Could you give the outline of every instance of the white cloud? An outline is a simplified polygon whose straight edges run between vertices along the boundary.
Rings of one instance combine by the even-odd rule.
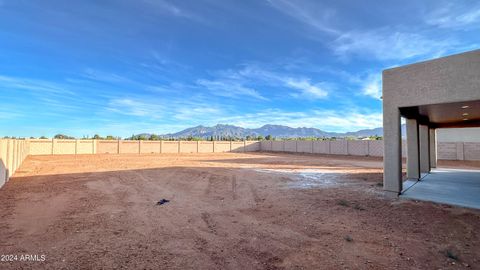
[[[262,100],[268,100],[259,93],[259,92],[252,88],[244,86],[241,83],[233,81],[217,80],[209,80],[201,79],[197,80],[197,84],[206,88],[213,94],[219,96],[227,97],[236,98],[243,96],[251,97]]]
[[[436,26],[442,28],[463,28],[471,26],[474,27],[480,27],[480,5],[475,6],[467,5],[463,7],[459,5],[453,4],[448,4],[441,8],[434,10],[426,16],[425,20],[427,24]]]
[[[149,5],[153,8],[163,13],[166,13],[176,17],[192,20],[197,21],[203,21],[203,19],[196,14],[195,14],[190,11],[183,8],[181,8],[177,5],[174,4],[169,1],[163,0],[144,0],[143,2]]]
[[[333,42],[332,47],[335,53],[341,57],[347,57],[350,55],[356,55],[365,58],[375,58],[381,60],[402,60],[422,56],[436,57],[442,55],[448,50],[453,48],[457,45],[456,41],[447,39],[439,40],[434,40],[419,34],[397,31],[388,27],[380,29],[360,32],[361,31],[355,31],[343,34]]]
[[[307,79],[297,79],[289,78],[285,80],[285,82],[287,86],[300,91],[300,95],[303,96],[311,98],[325,98],[328,94],[328,92],[324,89],[323,89],[321,85],[317,84],[318,85],[314,85]],[[299,96],[294,94],[293,96]]]
[[[382,78],[381,74],[371,74],[363,81],[362,90],[362,94],[372,97],[376,99],[380,99],[382,95]]]
[[[251,88],[243,86],[247,84],[262,85],[278,88],[286,88],[295,90],[295,92],[289,94],[294,98],[316,99],[328,97],[328,91],[331,87],[330,83],[322,82],[313,83],[311,79],[303,76],[297,76],[294,74],[269,70],[270,69],[261,68],[255,65],[246,65],[242,68],[237,70],[226,70],[217,72],[218,77],[217,81],[199,80],[198,83],[212,90],[228,89],[228,91],[224,93],[220,92],[221,95],[228,96],[237,93],[245,95],[255,96],[259,93]]]
[[[300,1],[274,0],[267,1],[275,8],[285,14],[320,31],[332,34],[337,34],[340,32],[332,26],[331,23],[336,14],[335,10],[324,6],[318,5],[318,2]]]
[[[97,81],[113,83],[134,83],[131,79],[124,77],[114,73],[106,72],[94,69],[88,68],[84,71],[84,72],[83,76],[86,78]]]
[[[21,78],[17,77],[5,76],[0,75],[0,88],[10,89],[25,90],[44,94],[59,95],[71,95],[75,93],[67,89],[67,86],[59,83],[53,83],[48,81],[33,79]]]
[[[163,116],[163,112],[162,108],[159,104],[136,99],[126,98],[121,98],[117,99],[113,99],[108,102],[107,110],[118,113],[126,115],[147,117],[154,119],[158,118]]]

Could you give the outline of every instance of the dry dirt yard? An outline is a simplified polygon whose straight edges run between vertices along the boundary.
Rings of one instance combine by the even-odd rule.
[[[0,269],[210,269],[480,269],[480,211],[471,210],[430,203],[388,199],[382,195],[382,159],[372,158],[319,156],[315,155],[226,153],[221,154],[107,155],[61,156],[32,156],[27,159],[14,177],[0,191],[0,254],[20,254],[45,255],[45,262],[0,262]],[[156,205],[160,199],[169,199],[168,204]],[[467,167],[476,167],[479,163],[468,163]]]

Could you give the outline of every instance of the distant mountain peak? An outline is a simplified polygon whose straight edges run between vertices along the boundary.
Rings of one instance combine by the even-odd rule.
[[[256,137],[260,135],[264,137],[268,135],[279,138],[319,137],[358,137],[379,136],[383,136],[383,128],[367,129],[351,132],[342,133],[328,132],[319,129],[305,127],[293,128],[288,126],[272,124],[266,124],[258,128],[245,128],[227,124],[218,124],[212,127],[208,127],[201,125],[183,130],[175,133],[159,135],[163,137],[176,138],[199,137],[203,138],[218,137],[227,137],[244,138],[248,136]]]

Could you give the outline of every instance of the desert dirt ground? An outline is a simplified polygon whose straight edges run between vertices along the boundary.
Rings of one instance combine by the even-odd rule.
[[[17,254],[45,255],[44,262],[0,262],[0,269],[267,269],[480,269],[480,211],[435,204],[386,198],[382,192],[382,160],[377,158],[266,153],[225,153],[221,154],[104,155],[58,156],[30,156],[15,175],[0,191],[0,255]],[[160,199],[169,199],[168,203],[157,205]],[[473,162],[462,166],[475,167],[480,164]],[[455,162],[446,162],[444,166],[456,166]]]

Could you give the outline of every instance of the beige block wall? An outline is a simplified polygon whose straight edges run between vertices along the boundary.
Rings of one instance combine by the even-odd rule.
[[[4,185],[6,183],[7,179],[7,162],[8,148],[8,144],[7,140],[4,140],[0,139],[0,187]]]
[[[231,152],[245,152],[245,142],[241,141],[232,141],[231,144]]]
[[[52,148],[53,143],[52,140],[46,139],[36,139],[32,140],[29,140],[30,148],[29,154],[32,155],[49,155],[53,153],[53,146]]]
[[[96,150],[98,151],[95,153],[100,154],[107,154],[105,153],[112,154],[118,154],[119,145],[119,141],[115,140],[98,140]]]
[[[230,152],[231,150],[231,146],[230,142],[226,141],[215,141],[214,144],[214,152]]]
[[[324,154],[329,154],[330,150],[330,141],[314,141],[313,144],[313,153]]]
[[[368,150],[369,156],[382,157],[383,157],[383,149],[384,145],[382,140],[369,140],[368,143]]]
[[[284,141],[272,141],[271,143],[272,147],[271,151],[278,152],[283,152],[284,150]]]
[[[140,141],[140,153],[148,154],[149,153],[157,153],[157,154],[161,153],[161,142],[159,141]]]
[[[162,153],[179,153],[179,142],[177,141],[162,141],[161,149]]]
[[[200,153],[212,153],[214,152],[213,143],[212,141],[200,141],[198,146],[199,152]]]
[[[437,148],[437,157],[440,159],[452,160],[456,160],[457,158],[457,147],[455,142],[441,142],[443,143],[438,143]]]
[[[76,154],[76,140],[53,140],[53,154],[63,155],[70,154]]]
[[[356,141],[350,140],[348,140],[347,143],[348,155],[363,156],[367,156],[368,154],[368,141],[360,141],[354,140]]]
[[[293,140],[288,140],[290,141],[284,141],[284,146],[285,152],[296,152],[297,150],[297,141]]]
[[[467,160],[480,160],[480,143],[478,142],[466,142],[465,141],[463,151],[464,149],[464,159]]]
[[[297,152],[302,153],[313,153],[313,141],[297,141]]]
[[[330,141],[330,152],[331,154],[340,155],[348,155],[347,149],[347,141],[345,140],[340,140],[338,141]]]
[[[261,143],[257,141],[245,141],[245,151],[248,152],[256,152],[261,150]]]
[[[180,141],[180,153],[197,153],[198,151],[198,142],[196,141]]]
[[[140,151],[140,141],[136,140],[123,140],[119,141],[119,153],[124,154],[138,154]]]
[[[0,139],[0,187],[4,185],[8,180],[17,170],[22,164],[24,160],[28,154],[29,148],[29,143],[24,140],[8,139]]]
[[[272,151],[272,141],[268,141],[264,140],[266,141],[260,141],[260,147],[261,151]]]
[[[94,148],[95,141],[93,140],[77,140],[76,143],[77,148],[76,153],[79,154],[94,154],[95,152],[95,146]]]

